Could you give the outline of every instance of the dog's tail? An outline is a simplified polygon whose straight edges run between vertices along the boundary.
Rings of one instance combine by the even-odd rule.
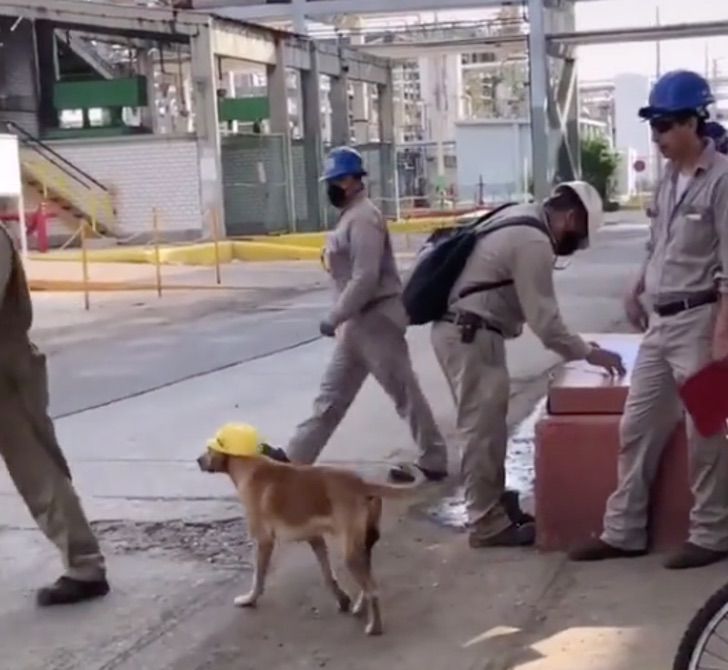
[[[411,496],[420,486],[425,480],[425,476],[419,468],[413,467],[407,467],[406,470],[413,478],[413,482],[403,486],[365,482],[367,489],[369,495],[382,498],[397,499],[405,498]]]

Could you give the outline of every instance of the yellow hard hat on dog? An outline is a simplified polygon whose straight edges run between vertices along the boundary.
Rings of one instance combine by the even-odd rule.
[[[260,455],[262,448],[260,436],[256,428],[248,424],[228,423],[219,429],[214,438],[208,441],[207,447],[215,452],[231,456],[255,456]]]

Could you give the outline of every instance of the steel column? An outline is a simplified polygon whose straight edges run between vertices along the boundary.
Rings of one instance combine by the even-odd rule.
[[[212,24],[209,20],[207,25],[199,29],[198,34],[190,38],[191,58],[191,73],[194,89],[195,117],[199,162],[201,206],[203,211],[203,226],[210,232],[213,219],[213,212],[219,212],[221,221],[224,217],[224,203],[221,174],[221,156],[217,90],[218,80],[212,44]]]
[[[313,230],[318,230],[322,229],[323,214],[319,178],[323,161],[322,127],[321,112],[321,94],[320,75],[318,67],[318,54],[313,42],[309,46],[311,53],[311,68],[307,71],[301,72],[301,81],[303,112],[303,127],[305,168],[308,217],[308,227]]]
[[[342,71],[341,75],[337,77],[331,77],[330,97],[331,107],[332,137],[332,143],[334,146],[351,144],[351,134],[349,108],[349,81],[347,71]]]
[[[390,68],[387,85],[380,85],[378,89],[379,133],[381,145],[381,181],[382,211],[387,215],[392,215],[398,213],[398,204],[396,200],[398,190],[396,181],[398,178],[396,166],[396,154],[394,112],[394,88],[392,72]]]
[[[532,140],[532,174],[534,195],[537,200],[547,197],[550,191],[552,171],[550,170],[549,127],[547,109],[549,90],[549,79],[546,40],[546,11],[543,5],[543,0],[528,0],[530,77],[531,136]]]

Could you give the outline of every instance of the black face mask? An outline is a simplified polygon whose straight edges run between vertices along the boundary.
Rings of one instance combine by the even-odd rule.
[[[556,243],[555,253],[559,256],[571,256],[580,248],[582,241],[581,237],[577,233],[570,231],[564,233]]]
[[[334,207],[340,209],[345,205],[347,198],[346,190],[340,186],[334,183],[329,183],[327,186],[327,195],[330,202]]]

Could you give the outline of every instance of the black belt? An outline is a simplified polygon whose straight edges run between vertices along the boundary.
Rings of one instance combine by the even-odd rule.
[[[656,304],[653,309],[659,316],[664,317],[673,316],[685,311],[706,305],[714,303],[718,301],[718,294],[714,292],[710,293],[698,294],[685,299],[661,304]]]
[[[489,323],[481,317],[471,312],[447,312],[440,320],[459,326],[465,326],[477,330],[483,329],[497,334],[503,336],[502,331]]]

